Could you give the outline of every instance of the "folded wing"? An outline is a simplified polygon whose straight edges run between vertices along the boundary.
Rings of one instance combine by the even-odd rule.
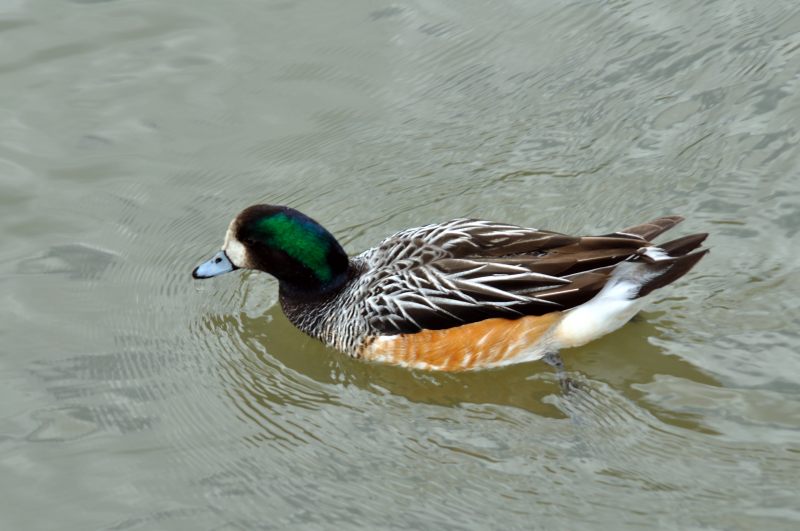
[[[385,239],[381,245],[361,256],[374,274],[365,288],[364,311],[374,330],[383,334],[413,333],[425,329],[434,330],[448,328],[495,317],[513,318],[566,310],[589,300],[604,286],[617,263],[636,256],[637,249],[650,245],[647,239],[675,225],[681,218],[669,217],[604,236],[572,237],[557,233],[480,220],[463,219],[407,230]]]

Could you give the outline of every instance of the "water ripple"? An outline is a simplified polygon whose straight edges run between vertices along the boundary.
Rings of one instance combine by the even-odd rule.
[[[3,338],[0,445],[9,510],[0,519],[8,529],[40,528],[56,514],[63,529],[396,527],[401,528],[796,528],[798,462],[798,284],[797,77],[800,12],[793,3],[485,2],[422,0],[396,5],[308,2],[75,2],[4,2],[0,33],[16,45],[0,48],[0,181],[4,243],[0,260]],[[564,396],[551,369],[536,363],[471,374],[434,374],[358,362],[326,348],[293,329],[278,307],[275,281],[261,274],[241,272],[201,283],[190,279],[191,268],[218,249],[231,216],[256,202],[290,204],[324,223],[355,254],[399,228],[468,215],[568,232],[603,233],[665,213],[686,215],[682,233],[709,231],[712,252],[684,281],[657,296],[645,314],[613,335],[563,355],[577,391]]]

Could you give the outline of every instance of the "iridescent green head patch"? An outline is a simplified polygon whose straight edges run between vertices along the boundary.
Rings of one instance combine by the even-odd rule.
[[[288,216],[285,212],[280,212],[258,220],[254,224],[254,230],[264,237],[267,244],[281,250],[291,257],[311,270],[321,283],[325,283],[331,280],[332,272],[328,259],[328,255],[333,239],[327,231],[309,219]]]

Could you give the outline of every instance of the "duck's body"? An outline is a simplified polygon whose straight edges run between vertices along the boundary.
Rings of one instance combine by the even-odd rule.
[[[462,219],[405,230],[390,236],[375,247],[349,259],[333,237],[314,221],[289,208],[260,205],[244,210],[231,224],[221,256],[195,269],[195,278],[203,278],[240,267],[265,270],[280,278],[280,302],[288,318],[304,332],[353,357],[424,369],[447,370],[474,370],[538,359],[561,348],[582,345],[622,326],[638,311],[644,296],[684,275],[707,251],[691,252],[705,240],[706,234],[688,236],[656,247],[648,241],[683,220],[679,216],[667,217],[604,236],[577,237],[482,220]]]

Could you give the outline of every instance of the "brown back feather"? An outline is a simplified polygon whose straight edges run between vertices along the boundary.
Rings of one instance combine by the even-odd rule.
[[[633,226],[611,234],[610,236],[637,236],[642,240],[650,241],[664,232],[672,228],[685,219],[683,217],[674,215],[657,218],[646,223]]]

